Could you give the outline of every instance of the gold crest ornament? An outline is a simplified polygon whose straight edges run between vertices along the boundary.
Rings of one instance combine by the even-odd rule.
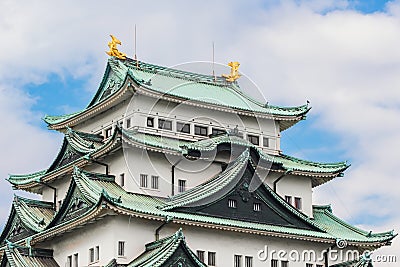
[[[222,74],[222,77],[226,78],[226,81],[231,82],[235,81],[236,80],[241,77],[241,76],[238,71],[240,64],[241,63],[234,61],[236,62],[229,62],[228,64],[231,68],[230,74]]]
[[[122,59],[126,59],[126,54],[121,52],[117,49],[117,45],[121,45],[121,41],[116,38],[115,36],[111,35],[112,41],[108,43],[108,47],[110,48],[110,51],[106,52],[109,56],[118,57],[116,58]]]

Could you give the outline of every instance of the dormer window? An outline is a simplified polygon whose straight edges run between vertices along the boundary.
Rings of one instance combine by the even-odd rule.
[[[248,141],[253,144],[255,145],[259,145],[259,136],[253,135],[248,135],[247,138],[248,136]]]
[[[253,209],[256,213],[257,212],[261,211],[261,203],[254,203],[253,205]]]
[[[172,122],[171,120],[159,119],[158,122],[158,128],[161,129],[168,130],[172,130]]]
[[[237,208],[237,201],[233,199],[229,199],[228,202],[228,207],[231,208]]]

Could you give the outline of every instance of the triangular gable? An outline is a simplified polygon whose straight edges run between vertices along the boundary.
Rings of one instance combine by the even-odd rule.
[[[61,223],[72,220],[82,215],[96,206],[99,201],[103,195],[107,195],[107,193],[102,191],[98,192],[92,188],[90,188],[90,184],[85,181],[88,179],[97,179],[110,180],[114,181],[115,177],[113,175],[109,175],[95,174],[81,170],[75,167],[72,177],[69,189],[63,202],[53,221],[49,224],[48,228],[50,228]],[[97,177],[90,177],[94,175]],[[82,177],[83,174],[86,177]],[[113,200],[117,202],[119,200]]]
[[[103,144],[101,136],[97,135],[80,132],[67,128],[61,149],[56,158],[49,168],[46,173],[49,173],[78,159],[89,153],[94,151],[97,147]]]
[[[146,250],[140,255],[130,263],[126,266],[131,267],[204,267],[208,266],[201,262],[189,247],[188,247],[181,229],[173,235],[169,237],[150,243],[146,245]]]
[[[273,225],[320,231],[320,229],[308,222],[306,216],[285,203],[283,200],[266,185],[262,181],[255,171],[252,162],[249,150],[246,150],[219,175],[206,182],[192,189],[180,194],[168,201],[162,209],[167,210],[205,215],[215,217]]]
[[[39,232],[43,230],[48,224],[52,218],[54,214],[53,207],[53,203],[34,200],[24,198],[16,196],[15,195],[14,199],[9,217],[7,222],[0,237],[0,245],[5,244],[5,241],[8,240],[12,242],[23,239],[29,236]]]

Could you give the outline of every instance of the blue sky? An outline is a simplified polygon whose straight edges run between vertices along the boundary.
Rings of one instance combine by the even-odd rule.
[[[312,108],[306,119],[282,134],[282,146],[284,153],[315,161],[337,161],[348,160],[352,165],[343,178],[316,189],[314,201],[320,203],[332,203],[335,212],[345,219],[369,229],[384,230],[395,228],[400,230],[400,216],[395,206],[386,203],[397,203],[400,199],[396,186],[400,186],[400,180],[394,176],[398,162],[397,150],[400,146],[400,55],[397,50],[400,45],[400,1],[355,1],[338,0],[272,1],[230,1],[191,3],[176,1],[155,4],[120,2],[124,9],[111,10],[107,1],[56,3],[45,1],[36,4],[7,1],[0,2],[0,31],[5,41],[0,46],[0,119],[7,132],[2,133],[0,144],[3,150],[0,174],[33,172],[49,166],[61,144],[61,136],[47,130],[41,118],[44,114],[59,115],[80,110],[87,105],[101,81],[107,58],[105,52],[110,33],[115,34],[122,42],[121,50],[133,56],[133,27],[137,23],[139,59],[156,64],[169,66],[187,62],[211,60],[211,42],[216,42],[216,62],[224,64],[232,60],[241,61],[241,71],[253,80],[269,103],[282,106],[301,105],[310,99]],[[13,193],[6,182],[1,182],[0,187],[5,195],[0,212],[1,221],[5,221]],[[17,137],[20,141],[11,148],[9,140]],[[397,242],[394,248],[400,248]]]

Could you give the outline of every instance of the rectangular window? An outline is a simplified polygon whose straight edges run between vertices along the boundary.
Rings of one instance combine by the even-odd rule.
[[[118,256],[124,256],[125,254],[125,241],[118,241]]]
[[[159,187],[159,176],[151,176],[151,188],[154,189],[158,189]]]
[[[233,199],[229,199],[228,202],[228,207],[231,208],[237,208],[237,201]]]
[[[178,192],[182,192],[186,191],[186,180],[178,180]]]
[[[77,253],[75,254],[74,255],[74,267],[78,267],[79,265],[78,257],[78,253]]]
[[[120,185],[122,188],[125,184],[125,176],[123,172],[121,175],[120,173]]]
[[[111,136],[112,134],[112,127],[110,127],[106,129],[105,132],[105,137],[107,138]]]
[[[204,263],[205,251],[199,250],[197,250],[197,256],[200,261]]]
[[[89,263],[91,263],[95,261],[95,257],[94,253],[95,255],[94,248],[90,248],[89,251]]]
[[[285,201],[291,205],[292,205],[292,197],[287,195],[285,197]]]
[[[275,259],[271,259],[271,267],[278,267],[278,260]]]
[[[242,255],[234,255],[234,267],[242,267]]]
[[[205,126],[195,125],[195,135],[206,136],[208,135],[208,127]]]
[[[131,126],[131,120],[129,117],[126,121],[126,128],[130,128]]]
[[[295,197],[294,200],[295,208],[299,210],[302,210],[302,199],[298,197]]]
[[[67,257],[67,262],[66,267],[72,267],[72,256],[71,255]]]
[[[211,266],[215,266],[216,264],[216,252],[208,252],[208,265]]]
[[[313,264],[307,263],[306,262],[306,267],[313,267]]]
[[[161,129],[168,130],[172,130],[172,121],[163,119],[158,119],[158,128]]]
[[[263,147],[269,147],[269,138],[267,137],[263,137]]]
[[[95,249],[95,260],[98,261],[99,261],[100,253],[99,254],[100,250],[99,252],[99,246],[96,246]]]
[[[147,188],[147,184],[149,183],[147,183],[148,175],[146,174],[140,174],[140,187],[142,187]]]
[[[289,262],[285,260],[282,260],[281,263],[281,267],[288,267],[289,266]]]
[[[246,256],[245,259],[245,267],[253,267],[253,257],[251,256]]]
[[[154,118],[152,117],[147,117],[147,127],[154,127]]]
[[[212,128],[212,135],[219,135],[224,134],[227,132],[223,129],[215,128]]]
[[[177,132],[187,133],[190,134],[190,124],[186,123],[177,122]]]
[[[251,135],[246,136],[248,137],[248,141],[253,144],[255,145],[259,145],[259,136]]]
[[[261,211],[261,203],[254,203],[253,206],[253,210],[257,212]]]

